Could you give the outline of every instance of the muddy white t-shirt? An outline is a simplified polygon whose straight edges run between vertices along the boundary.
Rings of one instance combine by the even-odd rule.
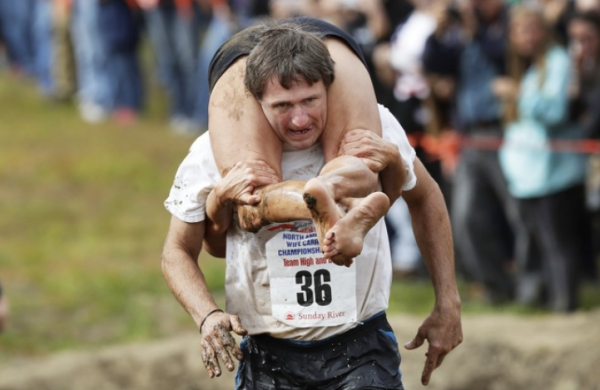
[[[367,234],[361,255],[357,257],[351,267],[343,267],[324,260],[320,252],[312,220],[268,225],[256,233],[244,232],[235,221],[228,232],[227,243],[226,292],[227,312],[239,315],[249,334],[268,333],[275,337],[308,341],[326,338],[353,328],[358,323],[387,308],[389,297],[392,273],[389,243],[383,220],[379,221]],[[212,153],[207,132],[193,144],[189,154],[179,168],[169,197],[165,202],[166,208],[174,215],[187,222],[204,221],[206,196],[220,178]],[[316,176],[324,165],[323,150],[319,144],[303,150],[284,152],[282,162],[284,180],[308,180]],[[408,173],[403,190],[411,190],[416,183],[413,167],[415,152],[408,142],[404,131],[388,110],[379,106],[384,139],[397,144]]]

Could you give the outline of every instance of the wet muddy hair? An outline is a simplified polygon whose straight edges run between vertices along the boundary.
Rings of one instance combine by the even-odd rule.
[[[249,92],[258,100],[262,99],[265,86],[272,76],[276,75],[281,86],[286,89],[290,89],[296,84],[304,81],[311,85],[322,80],[327,89],[334,80],[334,63],[326,46],[317,34],[303,30],[301,25],[295,24],[280,24],[267,27],[259,36],[259,42],[250,53],[247,59],[244,83]]]

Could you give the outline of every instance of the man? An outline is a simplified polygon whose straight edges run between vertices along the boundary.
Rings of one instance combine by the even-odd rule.
[[[192,147],[191,152],[179,169],[167,206],[173,216],[163,255],[163,271],[171,289],[185,309],[191,314],[203,334],[203,360],[210,376],[220,375],[219,359],[232,371],[234,367],[231,355],[241,360],[236,388],[243,389],[262,384],[266,388],[303,388],[329,385],[338,388],[402,388],[397,345],[385,317],[391,280],[391,264],[384,224],[380,221],[364,236],[363,249],[351,267],[339,267],[319,256],[320,250],[314,227],[304,213],[296,221],[266,225],[255,234],[246,232],[236,223],[229,225],[227,251],[227,314],[220,311],[212,298],[196,262],[206,230],[204,210],[211,205],[202,204],[212,189],[219,203],[230,205],[245,188],[269,184],[274,176],[257,164],[238,164],[221,181],[210,147],[208,137],[201,137]],[[412,350],[428,339],[430,345],[422,382],[427,385],[432,371],[441,363],[445,355],[462,340],[460,325],[460,303],[454,277],[451,237],[448,218],[440,191],[417,159],[413,170],[414,150],[409,146],[399,125],[386,110],[379,108],[385,138],[396,137],[409,172],[404,187],[406,199],[415,220],[415,230],[431,273],[436,293],[436,306],[415,337],[406,347]],[[268,71],[260,104],[271,126],[284,141],[282,168],[284,180],[308,181],[301,190],[319,200],[339,200],[335,195],[319,193],[328,183],[312,181],[324,165],[324,154],[319,142],[327,117],[327,90],[322,76],[315,81],[303,71],[293,72],[288,88]],[[360,154],[366,138],[373,140],[375,136],[357,137],[351,132],[346,135],[340,148],[347,155]],[[387,160],[388,141],[378,139],[370,157],[374,160]],[[273,33],[258,45],[256,50],[275,48],[281,34]],[[242,343],[243,355],[230,334],[231,329],[237,333],[251,335]],[[307,52],[327,50],[318,38],[310,40]],[[188,210],[186,196],[201,200],[199,210]],[[274,63],[294,63],[295,56],[285,56]],[[334,223],[334,228],[352,214],[352,209]],[[257,63],[275,54],[266,50],[263,57],[257,56]],[[267,186],[260,202],[271,198]],[[353,226],[346,226],[335,232],[342,235]],[[298,120],[304,121],[305,125],[289,125]],[[242,181],[244,171],[252,180]],[[313,367],[308,377],[302,370]],[[293,200],[280,207],[285,211]],[[336,359],[342,352],[348,354],[342,359]],[[285,66],[274,73],[280,76]],[[345,195],[353,196],[350,188]],[[232,181],[232,174],[240,179]]]

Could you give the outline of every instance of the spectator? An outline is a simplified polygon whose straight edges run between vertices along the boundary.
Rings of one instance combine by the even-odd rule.
[[[110,83],[110,106],[115,120],[122,125],[127,125],[135,121],[142,107],[142,84],[141,73],[137,54],[140,38],[139,16],[137,7],[133,0],[101,0],[98,12],[98,21],[102,32],[101,39],[106,50],[108,78]]]
[[[568,21],[575,8],[575,3],[570,0],[536,0],[542,8],[542,12],[550,28],[555,33],[554,37],[558,43],[565,45],[568,39],[567,28]]]
[[[410,0],[361,0],[355,2],[354,8],[346,5],[346,12],[349,17],[344,27],[355,39],[364,53],[374,86],[378,102],[388,107],[392,107],[395,103],[393,89],[396,75],[389,63],[389,44],[394,32],[398,26],[404,23],[415,8]]]
[[[109,56],[101,35],[105,33],[101,28],[99,22],[100,0],[73,0],[71,18],[71,35],[73,39],[73,43],[77,73],[77,96],[80,114],[83,120],[90,123],[97,123],[107,119],[112,109],[110,73],[108,69]]]
[[[503,135],[500,103],[491,90],[492,80],[504,72],[507,31],[507,21],[508,7],[503,0],[471,0],[460,13],[461,32],[458,37],[452,30],[456,25],[447,19],[453,15],[449,12],[441,14],[439,27],[429,39],[424,55],[432,83],[432,90],[438,96],[444,95],[445,100],[453,100],[453,89],[456,88],[456,122],[459,133],[475,142],[462,147],[454,175],[451,196],[451,212],[458,264],[466,278],[482,289],[485,298],[494,303],[503,303],[512,299],[514,292],[512,276],[507,270],[507,265],[512,256],[512,232],[517,220],[516,206],[507,189],[506,181],[500,167],[496,150],[478,147],[477,142],[497,142]],[[432,74],[442,75],[434,80]]]
[[[54,53],[52,64],[52,82],[54,94],[57,99],[64,100],[71,98],[76,89],[76,82],[75,63],[72,40],[69,27],[71,16],[71,0],[52,0],[53,4],[52,17],[52,24],[53,28],[52,37],[52,52]]]
[[[6,328],[7,323],[8,319],[9,311],[8,301],[3,292],[2,286],[0,282],[0,333],[2,333]]]
[[[596,108],[600,106],[600,15],[592,11],[586,11],[574,15],[569,22],[569,30],[570,50],[573,67],[573,78],[571,88],[571,108],[570,113],[572,118],[581,123],[584,129],[584,137],[600,138],[600,113]]]
[[[44,97],[50,98],[54,97],[54,87],[52,74],[53,60],[53,55],[52,35],[53,31],[52,20],[52,0],[35,0],[33,4],[32,31],[32,50],[34,61],[34,70],[40,92]]]
[[[198,134],[202,129],[200,124],[194,122],[194,113],[197,96],[198,75],[197,68],[200,27],[203,18],[206,14],[194,0],[136,0],[144,11],[148,34],[154,51],[158,69],[158,77],[168,94],[170,105],[170,114],[169,124],[173,131],[180,134]]]
[[[575,2],[576,10],[585,12],[586,11],[590,11],[598,13],[600,13],[600,2],[596,0],[574,0]]]
[[[17,74],[24,74],[28,76],[35,76],[35,61],[32,35],[33,31],[32,26],[35,13],[30,11],[35,9],[35,0],[0,0],[0,18],[2,18],[1,24],[3,29],[3,36],[5,41],[9,63],[13,72]]]
[[[200,53],[197,64],[198,81],[198,95],[193,114],[194,122],[202,129],[208,129],[208,116],[209,90],[208,79],[210,62],[216,52],[221,45],[239,29],[235,20],[234,8],[230,6],[226,0],[211,0],[212,16],[200,48]]]
[[[570,118],[581,126],[584,138],[600,138],[600,113],[597,108],[600,104],[600,14],[594,11],[583,11],[573,15],[568,25],[571,58],[573,69],[573,76],[570,94]],[[587,195],[587,206],[591,213],[591,218],[597,230],[600,225],[600,156],[597,154],[590,156]],[[583,274],[592,279],[598,279],[597,267],[593,259],[600,253],[600,245],[596,242],[596,247],[592,248],[590,243],[591,256],[587,256],[584,265]],[[590,232],[590,239],[595,234]]]
[[[552,33],[542,13],[533,7],[517,6],[512,10],[510,26],[510,57],[508,63],[508,77],[497,79],[494,83],[494,93],[502,99],[507,109],[505,118],[507,123],[505,139],[500,152],[501,165],[508,182],[511,194],[517,199],[518,207],[524,226],[540,253],[540,265],[532,257],[524,258],[522,252],[517,251],[517,265],[523,278],[520,283],[530,281],[528,274],[539,272],[545,294],[545,304],[550,310],[562,312],[575,310],[578,305],[578,283],[580,268],[585,255],[583,238],[586,232],[586,221],[584,196],[585,166],[585,154],[554,151],[550,149],[553,140],[576,138],[577,130],[568,117],[568,91],[571,68],[567,51],[551,41]],[[524,290],[520,284],[518,292],[529,291],[529,286]],[[538,298],[534,295],[526,297],[522,295],[518,298]]]

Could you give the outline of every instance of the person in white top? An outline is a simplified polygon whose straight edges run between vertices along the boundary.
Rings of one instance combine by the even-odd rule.
[[[196,262],[205,237],[207,209],[217,221],[219,211],[231,212],[230,205],[251,187],[271,182],[271,173],[257,162],[237,164],[222,180],[211,152],[209,136],[202,136],[192,147],[190,153],[179,169],[166,206],[173,215],[163,254],[163,271],[170,287],[180,302],[193,317],[203,334],[203,361],[211,376],[220,375],[219,358],[230,371],[234,368],[232,355],[241,360],[236,388],[243,389],[263,385],[267,388],[305,388],[312,387],[356,389],[363,388],[402,388],[397,344],[384,314],[388,304],[391,279],[391,263],[386,232],[381,219],[359,237],[362,250],[353,263],[341,268],[322,255],[315,227],[306,211],[288,222],[270,223],[267,219],[257,233],[244,232],[236,218],[227,230],[227,274],[226,279],[227,313],[221,312],[214,302]],[[379,107],[384,139],[377,139],[371,132],[367,137],[374,145],[366,160],[391,163],[388,153],[390,142],[396,146],[397,165],[404,163],[408,172],[403,188],[405,198],[414,216],[416,231],[436,291],[436,306],[407,348],[417,348],[428,338],[430,345],[422,382],[426,385],[432,372],[442,361],[445,355],[463,340],[460,322],[460,302],[454,276],[452,245],[447,212],[439,189],[415,156],[401,127],[388,111]],[[291,70],[292,82],[286,88],[279,78],[267,73],[260,103],[271,126],[284,142],[282,168],[284,180],[314,181],[326,162],[319,142],[327,116],[327,89],[321,78],[314,80],[301,71]],[[351,223],[335,231],[335,227],[353,218],[351,208],[347,215],[339,214],[333,222],[334,237],[328,236],[333,247],[353,228]],[[347,155],[360,154],[363,138],[349,131],[339,148]],[[320,200],[343,201],[339,196],[317,193],[329,184],[324,181],[300,188]],[[243,356],[229,331],[249,335],[242,344]],[[301,197],[284,199],[284,210],[303,201]],[[347,196],[361,196],[361,184],[355,183],[356,195],[348,182]],[[257,207],[271,195],[266,188]],[[260,44],[268,48],[274,42],[266,40]],[[343,364],[338,364],[340,352],[344,352]],[[274,73],[281,77],[285,65]],[[334,210],[325,206],[318,214]],[[300,56],[286,56],[293,62]],[[251,176],[253,180],[243,181],[243,176]],[[286,62],[285,56],[273,62]],[[213,199],[206,204],[209,193]]]

